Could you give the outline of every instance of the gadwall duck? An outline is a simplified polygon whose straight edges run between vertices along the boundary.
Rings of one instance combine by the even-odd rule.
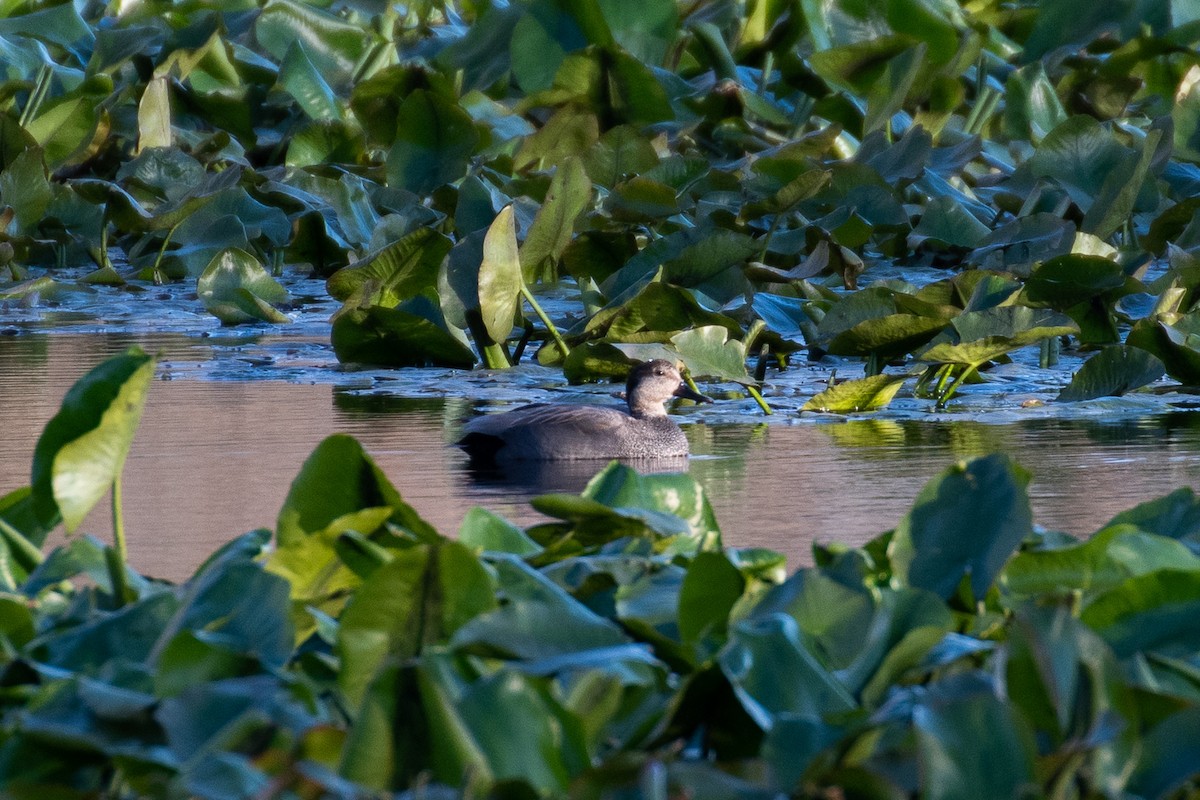
[[[684,382],[678,368],[669,361],[658,359],[639,364],[631,370],[626,387],[627,411],[615,407],[580,404],[531,404],[506,412],[478,417],[466,425],[464,437],[457,443],[476,461],[616,459],[637,459],[687,456],[689,451],[686,436],[666,414],[665,404],[671,397],[681,397],[700,402],[713,402],[709,398],[694,391]]]

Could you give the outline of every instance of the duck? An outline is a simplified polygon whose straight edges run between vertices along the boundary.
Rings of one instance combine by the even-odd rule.
[[[626,388],[627,409],[601,405],[536,403],[505,412],[478,417],[467,424],[459,444],[476,463],[500,463],[508,461],[545,461],[678,458],[689,455],[688,442],[681,429],[667,416],[665,405],[673,396],[711,404],[712,399],[692,389],[683,379],[678,367],[666,359],[655,359],[635,365],[628,376]]]

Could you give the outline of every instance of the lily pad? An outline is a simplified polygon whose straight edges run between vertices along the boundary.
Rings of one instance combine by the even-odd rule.
[[[1061,391],[1056,399],[1065,402],[1074,402],[1108,396],[1119,396],[1154,382],[1165,373],[1166,368],[1162,361],[1147,351],[1125,345],[1116,345],[1106,348],[1089,358],[1072,378],[1071,383]]]
[[[119,478],[138,425],[155,368],[155,359],[134,346],[121,355],[105,361],[81,378],[64,397],[60,410],[47,424],[35,448],[32,475],[34,509],[43,524],[51,524],[60,514],[69,533],[75,531],[92,508]]]
[[[256,321],[279,323],[290,322],[289,318],[272,305],[289,302],[288,293],[263,267],[256,257],[242,250],[234,248],[220,252],[197,279],[197,294],[206,308],[224,324],[232,325]]]
[[[890,403],[909,376],[903,375],[888,375],[880,374],[860,379],[841,382],[815,395],[804,404],[801,411],[819,411],[837,413],[849,413],[863,411],[872,411],[884,408]]]

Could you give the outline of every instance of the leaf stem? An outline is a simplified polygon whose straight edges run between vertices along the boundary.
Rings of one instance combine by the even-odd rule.
[[[939,409],[944,409],[949,401],[968,377],[976,371],[978,365],[973,364],[968,366],[959,374],[951,385],[947,388],[945,392],[940,394],[936,406]],[[939,391],[941,386],[939,383]]]
[[[48,93],[52,75],[49,66],[43,65],[39,70],[34,86],[19,119],[19,124],[25,128],[36,116]]]
[[[562,338],[554,324],[538,303],[526,285],[522,284],[520,291],[523,298],[527,301],[546,328],[564,358],[570,353],[570,349]]]
[[[112,519],[114,544],[106,555],[114,599],[118,608],[125,604],[128,594],[126,575],[127,552],[122,507],[122,477],[118,474],[113,481],[111,493],[112,503]]]
[[[769,416],[773,414],[773,411],[762,396],[761,393],[757,387],[751,384],[745,384],[747,390],[755,400],[765,415]]]
[[[163,282],[161,270],[161,263],[165,255],[168,246],[176,229],[182,224],[182,220],[174,225],[168,230],[152,268],[153,280],[156,285],[162,285]]]

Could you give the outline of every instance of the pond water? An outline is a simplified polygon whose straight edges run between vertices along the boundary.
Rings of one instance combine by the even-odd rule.
[[[387,376],[331,369],[327,341],[318,335],[283,338],[160,334],[146,336],[10,332],[0,338],[0,495],[28,483],[34,444],[71,384],[89,368],[134,342],[162,354],[159,380],[151,388],[141,427],[126,466],[125,504],[132,562],[147,573],[176,580],[187,576],[207,554],[238,532],[271,525],[292,480],[315,445],[332,432],[358,437],[410,504],[443,532],[454,533],[468,508],[481,504],[525,525],[541,519],[527,499],[548,491],[579,491],[598,465],[582,463],[506,476],[473,474],[452,441],[482,403],[514,403],[531,387],[562,384],[548,371],[517,372],[514,379],[475,374],[466,389],[443,371],[422,371],[427,397],[409,387],[404,398],[380,390]],[[1146,415],[1092,413],[1075,419],[1021,414],[894,416],[845,420],[780,413],[768,421],[743,412],[732,423],[706,410],[680,410],[694,453],[687,469],[706,487],[729,545],[770,547],[786,552],[793,567],[808,560],[812,541],[859,543],[896,524],[924,483],[956,459],[997,451],[1010,454],[1034,474],[1031,492],[1038,524],[1085,536],[1124,508],[1183,486],[1200,486],[1200,413],[1183,410]],[[103,539],[110,535],[106,504],[101,504],[83,527]],[[612,386],[559,393],[594,400]]]

